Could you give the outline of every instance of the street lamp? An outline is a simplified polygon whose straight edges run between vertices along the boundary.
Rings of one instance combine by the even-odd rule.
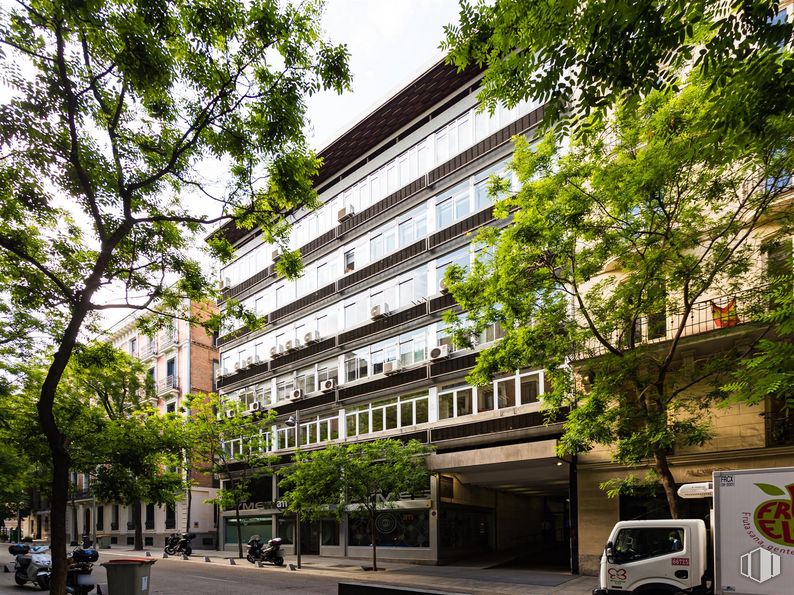
[[[301,570],[301,548],[300,535],[301,531],[300,522],[300,514],[299,507],[296,511],[295,550],[296,548],[297,568]],[[295,451],[297,452],[299,447],[300,431],[300,411],[296,410],[294,416],[290,416],[285,422],[288,427],[295,427]]]

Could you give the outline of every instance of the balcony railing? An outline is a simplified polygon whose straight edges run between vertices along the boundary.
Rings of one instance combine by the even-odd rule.
[[[165,348],[178,342],[178,334],[175,329],[170,331],[164,332],[159,335],[159,345],[161,350]]]
[[[634,346],[629,344],[630,328],[624,328],[605,335],[612,345],[625,351],[633,347],[661,343],[673,339],[679,328],[683,327],[682,337],[688,337],[722,329],[727,329],[751,322],[757,315],[768,309],[770,302],[770,289],[768,285],[695,302],[685,321],[683,309],[641,317],[636,321],[634,329]],[[576,354],[575,359],[580,360],[607,354],[607,348],[595,338],[590,338]]]
[[[168,375],[168,376],[157,381],[157,393],[160,394],[165,393],[171,391],[178,391],[179,387],[179,382],[177,376],[173,375]]]
[[[139,355],[140,359],[146,359],[153,356],[157,354],[157,345],[155,341],[152,342],[146,345],[142,345],[139,351]]]

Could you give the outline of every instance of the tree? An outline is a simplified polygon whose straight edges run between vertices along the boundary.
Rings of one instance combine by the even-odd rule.
[[[447,272],[447,287],[467,314],[465,321],[448,314],[458,341],[465,343],[496,321],[506,330],[503,340],[481,353],[469,379],[477,385],[486,382],[497,372],[508,372],[531,364],[549,367],[554,389],[546,398],[550,408],[572,407],[559,448],[565,453],[585,452],[597,444],[612,446],[615,461],[632,466],[650,459],[667,497],[672,517],[677,515],[677,496],[667,457],[676,445],[702,445],[709,437],[707,408],[720,396],[716,388],[769,330],[769,323],[749,328],[749,347],[722,352],[707,363],[688,367],[681,359],[685,339],[699,303],[711,298],[767,283],[757,265],[760,228],[790,224],[791,206],[780,198],[787,191],[782,183],[794,165],[794,129],[791,118],[769,118],[766,137],[749,139],[741,132],[714,131],[708,86],[694,76],[680,93],[654,92],[639,103],[620,103],[613,116],[594,125],[587,140],[572,140],[569,152],[563,154],[550,134],[533,148],[526,139],[518,139],[512,165],[521,187],[496,205],[497,217],[513,216],[506,228],[487,228],[477,238],[485,247],[468,276],[459,266]],[[740,308],[768,306],[768,294],[741,294]],[[569,374],[571,366],[592,386],[587,392]],[[726,327],[738,322],[736,310],[726,306]],[[705,324],[724,315],[707,310]],[[493,191],[506,191],[505,182],[493,181]]]
[[[346,47],[326,44],[319,31],[320,1],[307,1],[296,6],[265,0],[209,0],[201,2],[96,0],[91,2],[19,1],[0,15],[3,78],[13,89],[14,97],[0,108],[0,292],[5,305],[0,315],[16,324],[0,328],[0,346],[20,346],[13,356],[21,357],[30,348],[25,323],[35,323],[45,334],[36,336],[41,351],[53,351],[38,399],[38,415],[52,455],[51,525],[54,568],[51,593],[64,593],[66,576],[66,503],[71,459],[53,411],[58,387],[82,330],[95,323],[101,312],[113,309],[151,310],[157,302],[167,311],[197,321],[179,307],[185,297],[198,302],[212,293],[212,284],[188,253],[193,235],[218,222],[244,229],[261,228],[266,241],[284,245],[288,230],[284,215],[317,204],[311,180],[320,163],[307,149],[303,133],[306,95],[328,87],[340,92],[350,84]],[[225,260],[232,256],[231,245],[218,233],[210,243],[211,252]],[[297,255],[288,251],[278,264],[279,273],[295,273],[301,268]],[[220,181],[204,173],[214,168],[229,173]],[[216,316],[208,324],[218,328]]]
[[[238,557],[243,557],[240,505],[250,499],[252,481],[266,473],[270,473],[270,466],[275,459],[269,452],[269,432],[276,414],[273,410],[248,416],[244,415],[239,403],[234,401],[225,401],[215,393],[205,394],[188,395],[184,406],[187,414],[184,448],[185,460],[190,461],[192,468],[188,467],[188,477],[193,470],[219,476],[226,480],[224,487],[219,490],[216,497],[208,501],[217,504],[222,510],[234,508],[237,528]]]
[[[296,452],[294,463],[280,471],[282,477],[280,485],[285,491],[283,498],[287,503],[288,510],[298,513],[305,518],[314,519],[335,515],[339,518],[346,510],[352,515],[362,514],[368,517],[372,549],[373,570],[377,570],[377,535],[375,519],[378,510],[398,499],[404,493],[417,494],[428,490],[430,478],[425,462],[429,448],[414,439],[406,443],[392,439],[383,439],[370,442],[343,444],[332,444],[321,450]]]
[[[182,422],[173,414],[159,414],[150,404],[156,397],[153,383],[140,360],[106,343],[96,343],[78,348],[62,385],[73,389],[83,407],[91,411],[93,424],[88,434],[74,438],[70,446],[70,453],[75,469],[91,474],[93,491],[99,501],[132,505],[135,525],[134,550],[143,549],[142,502],[173,505],[184,486],[182,478],[176,469],[180,468],[183,439]]]
[[[479,96],[492,109],[498,101],[512,106],[522,99],[546,101],[546,123],[555,124],[563,119],[574,131],[586,131],[590,113],[602,117],[617,103],[640,100],[656,89],[676,90],[681,84],[680,72],[692,65],[696,73],[707,81],[715,128],[740,128],[761,135],[767,117],[792,113],[794,66],[791,53],[792,24],[777,16],[780,2],[768,0],[740,0],[732,3],[712,0],[620,0],[609,2],[572,0],[551,2],[528,0],[480,1],[473,3],[461,1],[459,23],[445,27],[449,62],[462,69],[474,63],[486,69]]]

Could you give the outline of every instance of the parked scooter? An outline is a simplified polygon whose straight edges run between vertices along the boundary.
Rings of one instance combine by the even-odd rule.
[[[166,554],[173,555],[180,553],[190,556],[192,552],[190,541],[197,536],[193,533],[173,533],[167,539],[164,550]]]
[[[267,543],[267,547],[264,546],[259,535],[253,535],[248,543],[247,560],[252,563],[260,562],[271,563],[277,566],[282,566],[284,563],[284,552],[281,548],[282,538],[276,538],[270,539]]]
[[[42,591],[50,589],[51,577],[51,559],[50,546],[46,545],[32,546],[25,544],[16,544],[9,547],[9,552],[15,556],[14,577],[16,583],[21,586],[31,582]],[[95,585],[91,576],[93,565],[98,559],[98,551],[84,545],[74,549],[67,557],[67,593],[78,595],[86,595],[92,591]]]
[[[51,562],[50,547],[46,545],[31,546],[26,544],[14,544],[9,547],[9,553],[15,556],[14,577],[16,584],[20,586],[30,582],[42,590],[48,590],[50,586]]]

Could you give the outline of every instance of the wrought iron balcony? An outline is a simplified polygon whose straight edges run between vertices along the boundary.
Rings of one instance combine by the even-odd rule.
[[[178,391],[179,385],[178,377],[174,375],[169,375],[164,378],[157,380],[157,391],[158,395],[170,392],[171,391]]]
[[[769,286],[763,286],[737,292],[732,294],[696,301],[687,315],[683,309],[669,311],[642,317],[637,319],[632,334],[630,326],[604,334],[611,344],[624,351],[645,345],[659,344],[673,339],[680,328],[682,337],[690,337],[724,329],[734,328],[752,321],[756,316],[769,308],[770,301]],[[594,338],[590,338],[575,355],[574,360],[582,360],[606,354],[608,350],[601,342]],[[634,345],[630,344],[633,337]]]
[[[147,359],[156,355],[158,350],[156,341],[152,341],[152,342],[146,345],[141,345],[139,352],[139,358],[143,360]]]
[[[159,335],[159,346],[161,350],[162,350],[178,342],[178,333],[176,329],[172,329],[164,332]]]

